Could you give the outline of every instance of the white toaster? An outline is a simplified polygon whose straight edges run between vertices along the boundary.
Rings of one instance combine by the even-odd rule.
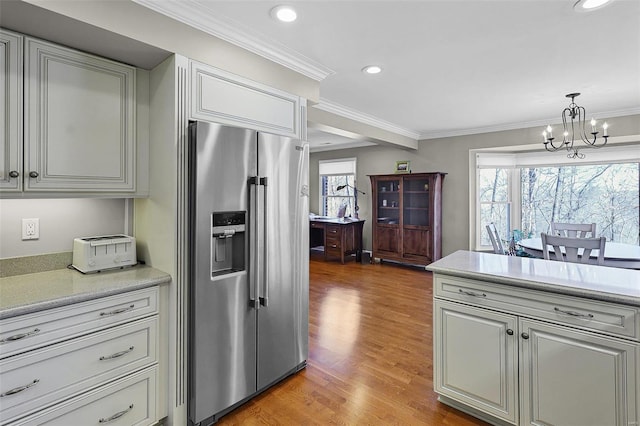
[[[74,238],[73,251],[73,260],[72,267],[84,273],[97,272],[104,270],[120,268],[127,266],[131,266],[137,263],[135,238],[125,235],[112,235],[108,236],[99,236],[79,238]]]

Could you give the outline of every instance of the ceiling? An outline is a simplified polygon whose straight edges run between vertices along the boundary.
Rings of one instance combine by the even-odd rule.
[[[565,94],[581,91],[576,103],[586,108],[588,117],[599,119],[640,113],[640,0],[616,0],[608,6],[592,12],[580,13],[573,10],[574,0],[293,0],[284,2],[296,8],[299,19],[289,24],[274,21],[269,10],[283,2],[270,0],[130,0],[179,20],[302,73],[320,82],[320,103],[315,107],[417,140],[536,126],[560,122],[560,112],[570,103]],[[22,1],[1,0],[0,26],[126,62],[149,69],[171,53],[44,10]],[[365,146],[376,143],[348,132],[327,133],[325,128],[310,123],[309,138],[313,151]],[[381,65],[383,73],[367,76],[360,69],[369,64]]]
[[[561,110],[570,104],[565,95],[572,92],[583,93],[575,102],[586,108],[588,117],[603,118],[640,113],[640,0],[616,0],[610,5],[592,12],[576,12],[573,8],[574,0],[478,0],[350,1],[194,0],[175,2],[164,0],[133,0],[143,5],[171,15],[187,23],[199,15],[199,27],[262,55],[300,69],[309,69],[308,75],[320,80],[321,107],[350,111],[383,128],[418,139],[431,138],[535,126],[559,122]],[[299,18],[289,25],[270,18],[270,9],[282,3],[294,6]],[[383,73],[366,76],[360,69],[369,64],[381,65]],[[316,131],[311,139],[323,135]]]

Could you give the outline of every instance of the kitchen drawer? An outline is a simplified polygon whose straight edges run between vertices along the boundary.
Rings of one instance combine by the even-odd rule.
[[[97,425],[122,426],[144,426],[153,424],[157,421],[156,406],[157,382],[158,368],[154,366],[114,382],[42,411],[11,424],[11,426],[38,426],[42,425],[55,426]]]
[[[604,332],[638,341],[640,340],[640,309],[632,306],[627,306],[577,297],[532,290],[505,285],[501,285],[477,280],[466,279],[435,274],[434,279],[435,293],[436,297],[454,300],[473,305],[498,309],[503,311],[568,325],[588,330]]]
[[[157,348],[158,318],[154,316],[71,340],[63,342],[0,361],[0,396],[0,425],[7,422],[99,385],[105,382],[155,363],[157,359]],[[5,393],[22,388],[23,390],[7,395]]]
[[[10,318],[0,320],[0,359],[22,352],[40,347],[128,321],[157,313],[158,307],[158,288],[155,286],[148,288],[106,297]]]

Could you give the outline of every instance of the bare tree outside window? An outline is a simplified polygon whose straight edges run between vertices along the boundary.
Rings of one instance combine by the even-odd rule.
[[[479,184],[478,188],[481,224],[481,245],[491,245],[490,239],[486,230],[486,225],[490,223],[494,223],[499,235],[503,239],[508,239],[511,233],[510,212],[511,214],[511,202],[509,194],[509,175],[507,169],[480,169],[478,177]]]
[[[541,232],[548,232],[551,222],[580,223],[597,223],[598,236],[605,236],[609,241],[633,244],[640,244],[640,226],[640,163],[592,165],[527,168],[521,169],[522,203],[522,230],[527,234],[537,235]]]
[[[322,199],[322,215],[332,217],[337,217],[339,208],[344,204],[346,207],[345,216],[352,216],[355,212],[355,199],[353,187],[355,187],[355,175],[321,175]],[[339,191],[335,189],[341,185],[350,185]]]

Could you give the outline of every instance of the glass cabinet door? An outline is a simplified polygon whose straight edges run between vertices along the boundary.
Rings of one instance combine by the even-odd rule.
[[[427,177],[415,178],[405,177],[403,191],[403,226],[428,226],[429,222],[429,191],[430,179]]]
[[[389,180],[379,180],[376,187],[378,203],[377,207],[378,209],[377,219],[379,224],[397,225],[400,220],[400,179],[391,179]]]

